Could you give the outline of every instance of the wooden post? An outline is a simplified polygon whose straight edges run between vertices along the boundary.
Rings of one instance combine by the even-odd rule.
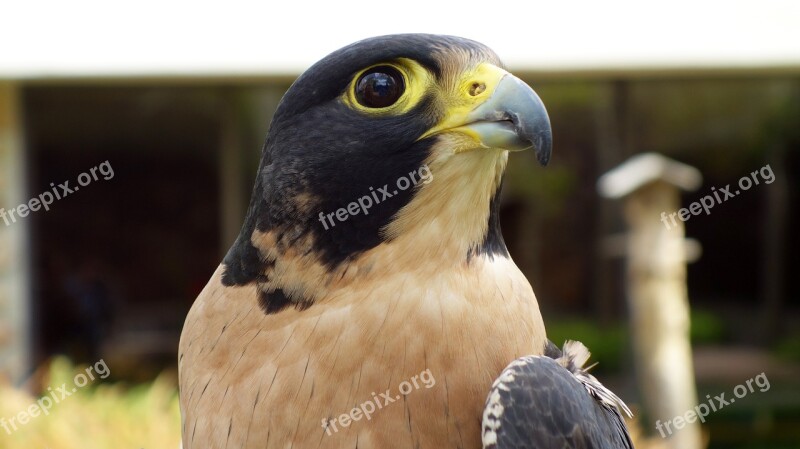
[[[682,418],[698,404],[689,336],[690,319],[686,275],[687,254],[683,222],[679,219],[662,221],[663,212],[667,216],[680,210],[680,189],[694,190],[701,184],[701,175],[696,169],[655,154],[645,154],[634,157],[602,176],[598,184],[601,194],[606,197],[623,199],[625,220],[630,230],[626,238],[627,274],[626,278],[631,330],[638,382],[646,412],[648,427],[654,432],[659,421],[662,426],[656,433],[666,438],[667,447],[678,449],[699,449],[703,445],[699,421],[691,424],[672,421],[677,416]]]
[[[30,280],[28,226],[24,221],[15,221],[8,215],[8,211],[27,201],[26,184],[26,167],[22,139],[22,129],[19,102],[19,90],[16,84],[0,81],[0,207],[6,215],[0,218],[0,376],[8,379],[16,385],[21,384],[31,369],[32,357],[30,306]]]

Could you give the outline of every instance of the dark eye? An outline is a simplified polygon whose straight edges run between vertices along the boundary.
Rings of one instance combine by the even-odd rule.
[[[390,106],[396,102],[403,93],[405,88],[403,76],[397,69],[389,66],[379,66],[371,69],[362,74],[356,83],[355,92],[357,101],[362,105],[371,108],[382,108]]]

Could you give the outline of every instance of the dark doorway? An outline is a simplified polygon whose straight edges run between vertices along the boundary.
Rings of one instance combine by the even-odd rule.
[[[212,89],[114,85],[110,86],[28,87],[24,93],[26,136],[29,147],[30,197],[49,192],[64,194],[63,183],[74,192],[27,217],[32,230],[35,313],[38,360],[55,353],[65,353],[78,360],[93,361],[101,357],[123,370],[129,366],[131,376],[146,375],[174,362],[179,334],[186,312],[220,260],[218,147],[221,138],[217,95]]]

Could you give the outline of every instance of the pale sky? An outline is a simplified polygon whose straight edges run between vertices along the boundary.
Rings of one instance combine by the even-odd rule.
[[[33,0],[3,0],[0,7],[0,78],[87,76],[296,74],[331,51],[362,38],[388,33],[425,32],[460,35],[488,44],[513,69],[556,70],[586,70],[632,68],[704,68],[800,66],[800,1],[788,0],[734,1],[708,0],[654,2],[627,0],[585,1],[498,1],[439,3],[432,0],[353,0],[310,3],[302,1],[219,2],[150,0],[127,2],[124,6],[104,0],[41,1]]]

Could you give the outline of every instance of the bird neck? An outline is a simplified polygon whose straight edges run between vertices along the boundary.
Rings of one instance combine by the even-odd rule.
[[[433,175],[432,181],[419,190],[413,198],[397,215],[385,230],[386,242],[364,255],[364,259],[389,263],[391,267],[423,269],[427,266],[434,270],[461,264],[477,254],[486,254],[491,256],[508,254],[500,230],[499,215],[500,191],[509,152],[498,150],[480,150],[467,153],[455,154],[435,151],[427,162]]]
[[[337,289],[346,287],[351,283],[365,282],[374,277],[378,279],[388,273],[434,274],[463,269],[477,256],[492,258],[508,256],[500,231],[498,215],[500,189],[508,153],[488,150],[451,155],[433,153],[427,163],[433,175],[431,182],[421,186],[410,202],[403,207],[385,229],[383,242],[347,261],[332,267],[315,251],[314,236],[310,234],[296,240],[288,247],[280,243],[280,235],[274,231],[254,232],[252,242],[261,255],[260,259],[271,261],[262,267],[259,284],[262,291],[280,290],[295,302],[313,303]]]

